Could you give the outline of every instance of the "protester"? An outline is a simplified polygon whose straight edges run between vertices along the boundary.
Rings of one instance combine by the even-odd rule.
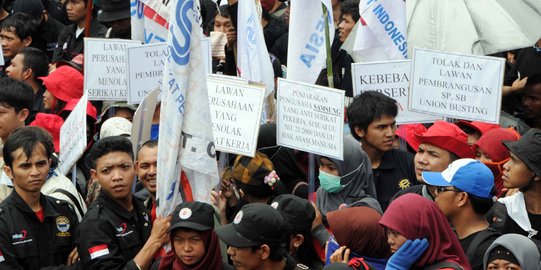
[[[149,196],[144,202],[145,207],[150,211],[151,215],[151,219],[153,222],[156,218],[156,204],[157,164],[158,155],[157,151],[158,145],[158,141],[154,140],[149,140],[142,145],[137,154],[136,159],[135,166],[136,174],[140,183],[141,183],[148,192]]]
[[[376,199],[376,195],[369,158],[362,149],[359,143],[349,136],[344,136],[343,147],[343,160],[325,157],[319,157],[319,176],[320,186],[316,192],[316,205],[324,217],[327,213],[338,209],[345,206],[362,205],[371,207],[382,213],[381,207]]]
[[[502,141],[516,141],[520,138],[520,134],[515,130],[511,128],[506,129],[498,128],[487,132],[471,147],[476,153],[476,159],[482,162],[491,169],[494,175],[494,182],[497,193],[497,197],[503,196],[505,191],[502,180],[503,170],[503,166],[510,158],[509,152],[502,143]]]
[[[53,114],[59,114],[64,108],[69,100],[74,99],[80,99],[83,95],[83,83],[84,79],[82,74],[70,66],[65,65],[58,68],[45,77],[39,77],[43,82],[46,89],[43,100],[44,109]]]
[[[523,117],[529,126],[535,128],[541,128],[541,69],[540,71],[529,76],[525,85],[521,92],[522,93]]]
[[[158,270],[186,270],[190,269],[207,270],[233,269],[233,267],[223,262],[219,244],[218,237],[213,230],[214,226],[214,211],[213,207],[205,203],[197,202],[185,202],[178,205],[173,212],[171,225],[169,229],[169,235],[171,246],[171,250],[166,253],[159,264]]]
[[[361,259],[374,269],[380,270],[384,270],[391,253],[383,227],[378,224],[382,215],[370,207],[350,207],[334,211],[327,214],[327,219],[334,238],[331,238],[328,243],[326,252],[327,256],[326,261],[327,265],[332,262],[342,262],[349,263],[356,258]]]
[[[236,269],[251,270],[261,269],[286,270],[303,268],[296,266],[294,259],[288,253],[288,244],[289,234],[288,225],[277,210],[268,205],[259,203],[251,203],[242,207],[235,217],[233,223],[216,228],[215,231],[221,240],[225,242],[228,246],[227,252],[231,259]]]
[[[102,189],[97,200],[89,209],[82,221],[76,235],[78,246],[78,253],[85,268],[90,269],[100,268],[109,269],[126,267],[132,269],[146,269],[151,265],[154,255],[167,241],[167,233],[170,223],[170,218],[158,218],[151,224],[150,214],[141,202],[134,198],[131,189],[135,176],[132,145],[130,141],[123,137],[117,136],[102,139],[93,146],[89,154],[92,177],[98,180]]]
[[[341,3],[341,17],[340,22],[338,25],[338,34],[340,42],[344,43],[357,22],[360,18],[359,11],[359,0],[346,0]]]
[[[468,145],[472,146],[474,143],[478,141],[480,137],[490,130],[495,129],[500,127],[499,125],[476,121],[469,121],[461,120],[457,122],[456,121],[456,125],[468,135]]]
[[[27,15],[23,14],[14,14],[5,19],[0,26],[0,36],[2,51],[5,63],[4,68],[9,66],[12,58],[22,49],[28,47],[32,44],[32,36],[36,30],[31,18]]]
[[[110,26],[105,35],[106,38],[110,38],[131,39],[131,27],[130,2],[122,0],[102,0],[101,11],[98,16],[99,21]]]
[[[515,233],[524,235],[534,239],[541,240],[541,235],[537,232],[541,225],[541,184],[541,130],[532,128],[521,138],[517,141],[507,141],[503,142],[505,146],[510,152],[510,160],[502,166],[504,169],[502,178],[504,187],[511,189],[515,188],[521,190],[511,196],[499,199],[488,216],[491,217],[489,220],[494,228],[503,233]]]
[[[298,263],[300,263],[311,269],[317,270],[323,268],[323,263],[318,254],[314,245],[315,244],[311,231],[312,224],[315,218],[316,214],[311,204],[306,200],[290,194],[285,194],[277,197],[272,202],[271,206],[278,210],[289,226],[290,230],[290,238],[289,247],[290,253]]]
[[[448,168],[441,172],[423,172],[422,175],[424,181],[428,184],[437,187],[435,202],[442,211],[455,231],[462,247],[473,269],[483,270],[483,263],[482,259],[487,249],[496,238],[500,236],[494,229],[490,228],[485,216],[492,206],[495,194],[493,174],[490,169],[480,162],[472,159],[460,159],[451,163]]]
[[[27,125],[33,121],[37,113],[44,112],[43,101],[43,95],[45,91],[42,81],[39,77],[43,77],[48,75],[48,60],[46,55],[38,49],[34,48],[25,48],[18,52],[12,60],[10,65],[6,70],[8,76],[12,78],[26,83],[31,87],[34,93],[34,102],[28,118],[24,121]]]
[[[414,158],[415,169],[416,177],[419,182],[424,183],[422,173],[426,171],[437,172],[441,172],[448,167],[450,163],[460,158],[474,158],[475,155],[467,143],[467,135],[455,125],[447,122],[437,121],[424,133],[415,135],[420,143],[418,150]],[[433,200],[435,196],[436,187],[424,185],[416,185],[396,193],[395,198],[407,193],[415,193],[421,195],[426,198]]]
[[[391,199],[398,191],[403,190],[417,184],[414,170],[413,157],[412,155],[404,151],[393,149],[393,145],[395,136],[396,124],[395,118],[398,112],[398,107],[395,100],[381,93],[374,91],[366,91],[355,97],[353,101],[348,108],[347,115],[350,129],[354,138],[361,142],[363,149],[369,157],[374,177],[374,183],[376,187],[377,198],[384,211],[386,209]]]
[[[48,176],[54,152],[52,141],[44,130],[32,126],[15,130],[4,144],[3,155],[5,163],[4,172],[13,181],[14,189],[10,196],[0,203],[0,269],[38,269],[71,265],[77,262],[74,234],[78,227],[77,217],[69,204],[45,195],[40,191]]]
[[[494,242],[488,249],[483,258],[484,264],[484,269],[489,270],[503,269],[524,270],[528,269],[537,270],[541,269],[540,256],[539,252],[535,244],[525,236],[517,234],[507,234],[497,238]]]
[[[471,268],[457,238],[442,212],[435,203],[417,194],[406,194],[392,201],[379,223],[387,229],[388,242],[393,253],[394,253],[389,260],[386,269],[405,269],[416,268],[423,269],[430,266],[430,269],[461,269],[470,270]]]
[[[416,153],[420,143],[417,139],[416,134],[422,134],[428,130],[423,124],[403,124],[396,129],[396,133],[394,147],[414,154]]]

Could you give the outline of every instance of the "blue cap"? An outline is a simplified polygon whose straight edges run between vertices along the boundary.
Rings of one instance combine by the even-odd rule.
[[[434,186],[452,186],[477,197],[489,199],[493,197],[492,190],[494,186],[494,177],[492,172],[485,164],[473,159],[458,159],[450,164],[443,172],[423,172],[422,175],[423,180],[428,184]]]

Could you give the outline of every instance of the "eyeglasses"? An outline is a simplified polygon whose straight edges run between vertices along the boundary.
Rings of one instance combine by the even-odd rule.
[[[449,189],[446,187],[437,187],[436,189],[437,193],[440,193],[448,191],[449,192],[462,192],[461,190],[455,189]]]

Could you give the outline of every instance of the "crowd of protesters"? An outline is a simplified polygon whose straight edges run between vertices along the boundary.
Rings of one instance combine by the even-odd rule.
[[[507,58],[500,124],[461,120],[438,121],[434,123],[397,125],[398,106],[395,100],[379,92],[367,91],[352,98],[351,56],[341,48],[360,18],[358,0],[332,0],[336,36],[331,51],[336,88],[344,90],[351,101],[346,109],[348,133],[343,139],[343,160],[315,155],[316,168],[310,172],[308,153],[277,145],[276,124],[272,117],[261,128],[255,157],[221,155],[220,184],[210,192],[211,202],[182,202],[169,217],[156,216],[157,175],[160,107],[153,113],[151,138],[135,152],[130,139],[136,106],[120,102],[91,101],[87,105],[87,146],[70,179],[62,174],[58,167],[60,129],[84,93],[83,79],[84,37],[131,39],[130,0],[0,0],[0,37],[5,64],[0,71],[0,137],[2,144],[0,182],[0,269],[244,269],[248,270],[301,269],[517,269],[534,270],[541,268],[541,39],[532,46],[495,55]],[[235,50],[237,34],[237,0],[219,1],[201,0],[202,30],[214,42],[223,41],[224,48],[212,56],[213,73],[236,76]],[[263,32],[276,78],[286,74],[290,1],[261,0]],[[322,70],[318,84],[326,84],[326,70]],[[315,175],[315,186],[310,186],[309,175]]]

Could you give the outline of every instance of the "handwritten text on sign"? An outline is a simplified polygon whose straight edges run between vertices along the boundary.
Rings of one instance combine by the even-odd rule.
[[[212,123],[213,133],[216,150],[247,156],[254,157],[256,148],[259,130],[260,120],[263,104],[265,89],[263,86],[259,86],[236,83],[229,80],[220,80],[213,77],[207,77],[207,84]]]
[[[277,112],[277,140],[278,144],[291,148],[313,153],[342,160],[343,156],[343,130],[344,108],[344,91],[282,79],[278,81]]]
[[[505,60],[500,58],[481,56],[454,54],[422,49],[415,49],[413,62],[410,101],[410,110],[455,118],[493,123],[498,123],[501,105],[501,93],[503,81],[504,64]]]
[[[88,94],[88,99],[93,100],[126,101],[128,96],[127,89],[126,58],[126,48],[140,44],[139,41],[111,39],[85,38],[84,53],[85,56],[84,61],[85,70],[84,75],[84,87]]]
[[[353,85],[355,96],[366,91],[376,91],[381,93],[396,100],[398,107],[398,113],[396,120],[398,124],[434,122],[443,118],[437,116],[413,112],[408,109],[409,83],[409,79],[411,72],[411,60],[401,60],[399,61],[378,62],[368,63],[356,63],[352,64],[352,69]]]

